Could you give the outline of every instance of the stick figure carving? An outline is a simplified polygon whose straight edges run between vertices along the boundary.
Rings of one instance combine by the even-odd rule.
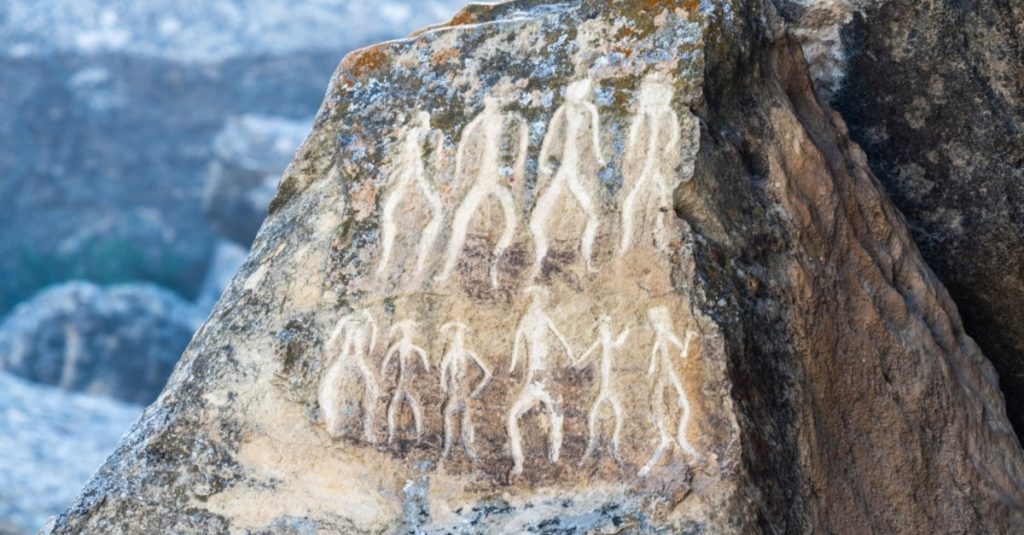
[[[615,421],[614,430],[611,439],[614,458],[622,462],[619,453],[619,444],[623,421],[623,409],[618,394],[612,391],[613,355],[616,350],[622,348],[631,331],[627,328],[616,336],[612,333],[611,318],[606,315],[600,318],[598,330],[598,338],[589,349],[584,352],[574,364],[574,368],[582,368],[599,349],[601,350],[600,371],[600,385],[598,393],[588,417],[589,440],[584,454],[580,461],[581,466],[590,456],[596,447],[599,432],[598,425],[600,410],[603,404],[607,404],[611,408]]]
[[[592,102],[592,85],[590,80],[584,79],[569,84],[566,90],[566,102],[557,110],[552,118],[541,149],[539,162],[541,177],[552,177],[545,191],[540,194],[531,215],[529,225],[535,244],[535,259],[530,278],[538,276],[548,252],[547,230],[549,219],[563,194],[567,193],[571,195],[586,218],[586,224],[581,237],[580,251],[588,270],[592,272],[592,252],[600,222],[596,205],[583,181],[588,147],[592,152],[592,158],[602,166],[606,165],[600,146],[599,134],[600,122],[598,110]],[[552,154],[560,150],[560,162],[556,171],[550,167]]]
[[[439,234],[444,214],[444,207],[439,197],[428,180],[423,159],[424,146],[433,139],[435,153],[433,166],[435,170],[439,167],[443,136],[441,132],[430,127],[430,115],[425,112],[418,112],[413,122],[407,129],[402,139],[394,177],[382,209],[382,253],[377,272],[378,277],[385,276],[398,230],[395,218],[397,209],[406,197],[418,194],[431,214],[420,236],[414,278],[418,277],[426,266],[427,257]]]
[[[364,439],[371,444],[377,442],[374,426],[377,403],[380,393],[377,379],[367,360],[376,345],[377,327],[371,315],[366,310],[359,314],[348,314],[340,319],[325,346],[329,350],[335,347],[337,340],[342,339],[340,350],[332,361],[320,384],[318,396],[321,412],[328,433],[334,437],[340,436],[341,428],[342,384],[348,371],[353,365],[363,384],[364,393],[362,402]]]
[[[446,260],[437,280],[442,282],[448,279],[464,249],[471,221],[483,202],[493,196],[503,209],[504,225],[503,231],[494,249],[491,270],[492,286],[497,287],[497,263],[503,253],[512,243],[518,223],[517,208],[510,188],[501,175],[501,144],[503,135],[511,128],[507,123],[513,123],[518,129],[518,139],[515,161],[511,177],[512,181],[521,179],[525,170],[525,164],[528,145],[528,126],[524,118],[514,113],[502,113],[500,100],[494,96],[485,98],[484,111],[470,122],[463,131],[456,155],[455,180],[462,180],[466,157],[476,154],[471,150],[471,143],[478,142],[483,146],[479,156],[479,167],[473,183],[454,214],[451,240],[448,247]]]
[[[700,456],[687,440],[686,432],[691,413],[690,404],[682,380],[679,376],[673,356],[676,349],[681,360],[686,360],[698,335],[689,330],[684,343],[674,333],[669,310],[665,307],[656,307],[648,311],[648,317],[655,334],[655,342],[652,348],[650,365],[648,371],[649,376],[658,373],[652,393],[652,416],[659,435],[659,445],[648,462],[639,472],[638,476],[646,476],[675,443],[686,453],[694,459],[700,459]],[[674,389],[680,409],[680,415],[675,437],[670,433],[664,409],[664,390],[670,386]]]
[[[665,220],[672,208],[674,164],[678,161],[677,147],[681,137],[678,114],[670,107],[675,91],[669,83],[652,74],[646,78],[641,86],[638,111],[631,125],[626,151],[625,162],[634,166],[639,165],[639,172],[632,179],[632,186],[622,203],[622,236],[620,246],[620,255],[624,254],[639,239],[634,229],[638,215],[644,219],[653,216],[653,236],[656,248],[663,250],[668,241],[664,234],[667,226]],[[668,140],[663,146],[660,141],[667,132]],[[648,228],[640,228],[641,232],[646,232]]]
[[[514,465],[512,475],[522,474],[524,459],[519,422],[522,415],[539,403],[547,413],[550,421],[549,440],[549,462],[558,463],[562,438],[563,413],[559,403],[548,391],[548,383],[551,378],[548,336],[553,335],[561,345],[568,361],[573,358],[572,349],[544,310],[547,293],[545,289],[531,286],[525,291],[532,299],[527,311],[521,319],[514,335],[512,358],[509,373],[514,373],[517,367],[521,347],[525,344],[526,362],[523,387],[510,408],[507,419],[507,428]]]
[[[478,395],[491,379],[491,371],[475,352],[468,349],[465,343],[466,325],[459,322],[448,322],[439,329],[442,334],[450,332],[448,351],[444,356],[440,365],[440,382],[442,392],[447,395],[443,410],[444,428],[444,446],[440,459],[447,459],[454,441],[454,419],[457,413],[461,412],[460,435],[462,445],[470,459],[477,460],[477,456],[473,448],[474,432],[468,401]],[[483,375],[475,389],[469,391],[469,374],[471,364],[476,366]]]
[[[412,368],[415,363],[415,357],[419,357],[425,371],[429,371],[431,367],[425,350],[414,344],[413,339],[415,335],[416,323],[411,320],[403,320],[393,325],[389,331],[389,338],[393,338],[396,333],[400,335],[399,339],[393,343],[386,353],[381,369],[381,374],[384,375],[392,358],[397,356],[397,384],[393,395],[388,407],[387,417],[388,423],[389,443],[394,441],[396,434],[397,418],[400,407],[403,401],[407,404],[413,416],[416,440],[420,440],[422,433],[422,411],[416,398],[410,389],[412,378]]]

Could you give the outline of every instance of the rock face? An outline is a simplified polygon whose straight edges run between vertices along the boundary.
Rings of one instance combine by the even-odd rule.
[[[195,307],[168,291],[149,285],[133,284],[101,288],[90,283],[70,282],[45,291],[18,307],[0,325],[0,370],[34,381],[76,391],[138,403],[149,403],[157,396],[201,319]]]
[[[788,14],[816,62],[819,81],[849,124],[852,138],[865,148],[873,170],[906,218],[924,257],[946,285],[964,317],[967,330],[994,363],[1007,401],[1008,413],[1019,434],[1024,432],[1024,212],[1024,45],[1024,7],[1019,2],[996,0],[965,3],[898,0],[822,0],[789,3]]]
[[[0,261],[0,315],[43,288],[68,280],[82,279],[104,284],[143,280],[163,285],[192,300],[200,289],[218,237],[202,210],[206,169],[214,158],[211,142],[231,118],[256,114],[306,122],[312,115],[341,53],[380,39],[389,38],[449,15],[459,6],[455,0],[432,1],[388,0],[371,4],[357,0],[312,0],[298,4],[285,0],[155,0],[138,3],[124,0],[59,0],[42,4],[33,0],[4,0],[0,8],[0,88],[5,103],[0,114]]]
[[[114,531],[419,533],[768,532],[1007,532],[1024,520],[1024,454],[1007,420],[995,372],[964,329],[948,294],[921,259],[906,229],[838,115],[817,102],[798,43],[785,37],[779,12],[761,2],[525,1],[467,7],[451,23],[349,55],[338,68],[312,133],[289,167],[250,257],[190,346],[165,390],[50,533],[97,533]]]
[[[128,427],[142,413],[142,407],[68,392],[52,387],[30,383],[0,371],[0,458],[0,533],[16,535],[36,532],[49,516],[68,506],[85,483],[113,450]]]

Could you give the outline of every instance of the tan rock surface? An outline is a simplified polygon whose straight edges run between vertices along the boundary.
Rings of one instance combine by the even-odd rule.
[[[797,44],[782,37],[775,11],[756,2],[523,2],[468,7],[452,23],[352,54],[340,65],[313,132],[288,171],[251,257],[194,341],[164,393],[52,532],[167,531],[190,533],[472,533],[1009,532],[1022,521],[1022,452],[1008,424],[992,368],[962,328],[955,308],[920,256],[837,115],[817,104]]]

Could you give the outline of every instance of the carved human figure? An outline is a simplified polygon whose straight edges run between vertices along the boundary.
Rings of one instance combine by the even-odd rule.
[[[474,440],[474,429],[468,403],[470,399],[475,398],[491,379],[491,371],[476,353],[466,347],[465,337],[467,330],[466,325],[460,322],[448,322],[439,329],[442,334],[449,333],[448,348],[440,364],[440,383],[442,392],[447,396],[443,408],[444,432],[444,445],[441,458],[445,459],[449,456],[454,440],[454,421],[457,413],[461,413],[460,434],[462,445],[470,459],[476,460],[477,456],[473,448]],[[473,364],[482,372],[482,377],[476,387],[470,390],[470,369]]]
[[[524,459],[519,422],[522,415],[539,403],[547,413],[549,420],[549,459],[552,464],[559,460],[562,437],[563,414],[560,404],[548,391],[548,383],[552,379],[551,360],[552,355],[549,349],[549,337],[553,336],[561,345],[567,360],[573,359],[572,350],[564,337],[544,310],[547,294],[545,288],[531,287],[525,291],[531,298],[531,303],[519,323],[514,335],[510,374],[514,374],[517,367],[521,350],[525,349],[526,362],[522,388],[514,400],[507,417],[507,428],[514,465],[512,475],[522,474]]]
[[[599,390],[588,417],[588,426],[589,436],[588,443],[580,464],[590,457],[596,447],[599,431],[598,427],[600,412],[602,405],[606,404],[611,408],[615,423],[611,439],[613,454],[617,460],[621,460],[619,453],[620,436],[623,424],[623,409],[618,394],[613,391],[612,386],[614,352],[623,347],[630,331],[626,329],[617,335],[613,334],[610,317],[606,315],[600,318],[598,329],[598,338],[579,358],[573,365],[577,368],[583,368],[600,348],[600,377]]]
[[[554,113],[541,148],[539,163],[541,180],[548,179],[547,187],[540,193],[530,218],[529,225],[535,246],[535,257],[531,277],[538,276],[548,252],[548,230],[549,220],[563,195],[570,194],[587,220],[580,241],[580,251],[588,270],[592,271],[592,252],[600,223],[597,207],[591,195],[592,186],[585,181],[593,178],[593,168],[585,166],[589,158],[601,166],[607,165],[601,151],[599,136],[600,122],[598,110],[592,102],[592,85],[589,78],[570,83],[566,90],[566,102]],[[552,156],[558,157],[559,163],[556,171],[551,167]]]
[[[678,374],[674,358],[677,354],[681,360],[685,362],[698,335],[694,331],[689,331],[684,342],[675,335],[669,311],[666,307],[656,307],[648,311],[648,317],[655,334],[655,341],[652,348],[650,365],[648,371],[649,376],[657,374],[653,387],[651,401],[653,420],[659,435],[659,444],[651,458],[639,472],[639,476],[645,476],[675,444],[694,459],[699,459],[700,455],[690,444],[686,436],[686,432],[691,414],[690,404],[682,380]],[[677,397],[676,401],[680,409],[679,421],[673,437],[664,408],[664,390],[671,386]]]
[[[382,252],[377,271],[378,277],[385,276],[399,229],[396,219],[396,211],[402,202],[408,197],[417,194],[430,214],[420,236],[413,278],[419,277],[426,265],[427,257],[437,238],[443,221],[444,209],[442,202],[428,179],[423,159],[423,151],[428,142],[433,142],[435,155],[433,165],[435,171],[439,166],[443,136],[441,132],[430,127],[430,114],[418,111],[413,122],[406,130],[400,142],[399,153],[395,161],[395,171],[382,207]]]
[[[448,246],[446,260],[437,280],[444,281],[449,278],[463,252],[471,221],[485,200],[493,197],[503,209],[504,228],[493,251],[491,271],[492,286],[497,286],[497,263],[503,253],[512,243],[518,223],[517,207],[507,177],[502,177],[502,140],[510,128],[518,128],[518,140],[511,181],[520,180],[524,174],[528,142],[528,126],[524,118],[514,113],[502,113],[500,100],[492,96],[484,99],[485,105],[483,112],[470,122],[463,131],[456,154],[455,181],[462,181],[468,157],[478,158],[478,167],[471,186],[456,210],[453,221],[451,239]]]
[[[339,338],[341,343],[319,386],[318,399],[322,416],[328,433],[336,438],[341,432],[341,410],[344,395],[341,386],[350,370],[354,368],[359,375],[364,391],[362,405],[363,429],[364,439],[370,443],[376,443],[375,422],[376,408],[380,392],[377,379],[367,360],[376,346],[377,327],[371,315],[365,310],[360,313],[347,314],[339,320],[325,347],[330,351],[336,348]]]
[[[416,332],[416,323],[411,320],[403,320],[393,325],[389,332],[389,338],[393,338],[397,333],[399,337],[388,349],[381,367],[381,374],[384,375],[393,357],[397,357],[397,384],[393,395],[388,406],[387,418],[388,422],[389,443],[393,442],[396,436],[397,418],[402,402],[406,403],[413,417],[416,439],[420,440],[422,433],[422,411],[416,398],[411,389],[411,385],[413,378],[413,368],[418,357],[425,371],[429,371],[431,367],[425,351],[413,342]]]
[[[636,242],[648,239],[648,232],[653,232],[653,240],[656,248],[663,249],[668,241],[665,235],[667,225],[665,221],[672,209],[672,197],[675,184],[673,174],[681,135],[678,115],[671,106],[675,91],[671,84],[653,75],[647,77],[641,85],[638,110],[631,125],[624,160],[628,167],[635,169],[626,178],[630,186],[622,204],[622,233],[620,245],[620,255],[626,253]],[[639,231],[635,229],[638,217],[644,222]],[[647,218],[653,218],[653,222],[647,222]]]

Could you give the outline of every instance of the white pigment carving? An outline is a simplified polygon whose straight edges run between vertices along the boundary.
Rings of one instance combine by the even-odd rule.
[[[580,250],[588,271],[594,271],[592,264],[592,252],[600,223],[597,207],[584,181],[582,160],[586,155],[585,146],[580,146],[581,142],[592,145],[593,156],[601,166],[607,165],[601,151],[599,136],[600,122],[598,110],[591,101],[592,87],[590,80],[585,79],[570,83],[566,90],[566,102],[557,110],[552,118],[541,149],[539,163],[541,177],[550,177],[548,186],[539,196],[530,218],[529,225],[535,243],[535,259],[531,274],[531,279],[539,275],[548,252],[547,230],[549,219],[563,194],[570,193],[587,219],[581,238]],[[560,159],[557,171],[550,167],[552,153],[560,150]],[[590,136],[585,138],[586,128],[590,128]]]
[[[448,458],[454,441],[454,420],[457,413],[461,413],[460,432],[461,443],[468,456],[475,461],[477,456],[473,448],[474,440],[474,429],[468,404],[469,400],[477,396],[490,380],[492,375],[490,370],[477,354],[466,347],[465,338],[467,326],[460,322],[448,322],[440,328],[442,334],[450,332],[448,350],[444,356],[440,365],[440,381],[442,392],[447,395],[443,410],[444,430],[444,444],[441,459]],[[471,363],[480,369],[483,376],[475,389],[469,391],[469,373]]]
[[[415,357],[419,357],[425,371],[429,371],[431,366],[426,353],[422,348],[414,344],[413,339],[415,335],[416,323],[411,320],[403,320],[393,325],[389,332],[389,339],[397,333],[401,336],[391,345],[386,354],[381,367],[381,375],[385,374],[392,357],[397,356],[397,384],[393,395],[388,407],[387,417],[388,423],[389,443],[393,442],[396,436],[397,417],[402,401],[406,403],[413,416],[416,440],[420,441],[422,434],[422,411],[414,394],[410,388],[411,386]]]
[[[359,314],[348,314],[340,319],[325,346],[329,352],[335,346],[338,339],[342,339],[340,350],[331,363],[320,384],[318,396],[321,413],[328,433],[334,437],[339,437],[341,430],[340,412],[342,404],[342,393],[340,387],[350,366],[354,365],[363,383],[364,393],[362,405],[364,430],[364,439],[370,443],[377,443],[376,435],[374,427],[376,408],[380,392],[377,379],[367,360],[376,345],[377,327],[372,317],[366,310]]]
[[[600,383],[599,390],[588,417],[588,425],[589,437],[587,446],[584,454],[580,461],[581,465],[592,454],[596,447],[599,431],[598,426],[601,406],[606,404],[611,408],[615,423],[611,439],[613,454],[616,460],[622,461],[619,452],[620,437],[623,424],[623,408],[618,395],[612,390],[613,360],[615,351],[623,347],[631,331],[627,328],[616,336],[612,333],[611,318],[606,315],[600,318],[598,330],[598,338],[591,347],[586,350],[573,365],[577,368],[582,368],[600,348],[601,353],[600,362]]]
[[[544,310],[547,292],[544,288],[530,287],[525,291],[532,299],[527,311],[521,319],[514,336],[510,373],[515,373],[521,348],[525,345],[526,359],[523,387],[510,408],[507,418],[507,428],[514,465],[512,471],[513,476],[523,472],[524,455],[522,449],[522,438],[519,428],[519,420],[525,412],[538,404],[542,405],[548,416],[550,425],[549,436],[549,461],[556,464],[560,456],[563,416],[560,404],[548,391],[548,382],[551,377],[548,336],[553,335],[563,347],[567,360],[573,359],[572,349]]]

